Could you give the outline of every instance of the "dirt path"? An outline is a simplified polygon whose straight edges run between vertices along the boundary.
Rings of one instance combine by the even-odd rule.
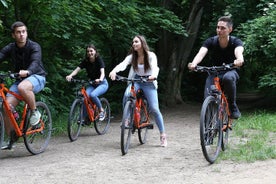
[[[71,143],[66,135],[62,137],[53,137],[48,148],[44,153],[35,156],[31,156],[22,143],[17,143],[16,147],[11,151],[1,151],[0,156],[0,183],[30,183],[50,183],[119,183],[121,184],[128,183],[175,184],[214,184],[219,183],[230,184],[257,184],[261,183],[268,184],[272,184],[276,183],[276,160],[260,161],[253,163],[239,163],[228,161],[223,161],[210,165],[206,161],[203,157],[200,146],[198,124],[200,106],[183,105],[169,111],[164,109],[163,111],[168,137],[168,148],[161,148],[159,145],[159,134],[156,126],[150,133],[149,142],[144,145],[140,145],[136,134],[133,136],[132,145],[127,155],[122,156],[120,149],[120,139],[119,118],[112,121],[112,125],[108,134],[101,136],[96,135],[95,130],[90,128],[86,129],[76,142]]]

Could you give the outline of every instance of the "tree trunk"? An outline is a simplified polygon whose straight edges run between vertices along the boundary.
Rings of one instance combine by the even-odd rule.
[[[203,0],[196,0],[194,3],[189,16],[186,28],[189,37],[182,35],[175,35],[165,31],[162,34],[162,38],[159,43],[159,59],[161,66],[160,68],[164,70],[165,80],[166,80],[164,90],[165,98],[161,100],[167,106],[171,106],[177,104],[183,103],[181,92],[181,88],[182,78],[184,70],[187,66],[188,58],[190,54],[197,36],[197,33],[200,26],[200,21],[202,16],[203,10]]]

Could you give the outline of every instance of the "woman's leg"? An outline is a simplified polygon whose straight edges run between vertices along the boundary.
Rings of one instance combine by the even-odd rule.
[[[93,90],[87,89],[88,93],[89,96],[96,105],[100,110],[102,109],[102,105],[100,101],[99,96],[104,94],[108,89],[108,83],[106,79],[100,83],[96,88],[93,88]]]
[[[147,100],[149,105],[149,109],[150,113],[152,113],[155,119],[155,121],[158,127],[159,131],[161,135],[165,133],[165,129],[164,124],[163,117],[161,113],[159,108],[159,104],[157,90],[153,84],[154,83],[146,83],[144,84],[140,84],[140,88],[142,89]]]

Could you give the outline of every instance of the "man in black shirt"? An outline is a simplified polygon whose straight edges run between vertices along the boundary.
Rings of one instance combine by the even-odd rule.
[[[234,63],[234,65],[238,67],[242,66],[244,61],[243,54],[244,49],[242,41],[236,37],[230,36],[233,28],[233,24],[231,18],[226,16],[218,18],[217,29],[216,27],[217,36],[212,37],[207,39],[203,44],[199,51],[193,60],[187,67],[192,70],[201,62],[208,52],[210,53],[212,65],[217,66],[225,64]],[[234,69],[224,73],[220,76],[223,84],[224,90],[227,96],[229,102],[231,114],[231,118],[238,119],[241,115],[236,103],[236,84],[239,79],[239,75],[237,71],[239,69]],[[204,96],[206,97],[208,93],[208,90],[213,83],[213,77],[209,76],[206,80]]]

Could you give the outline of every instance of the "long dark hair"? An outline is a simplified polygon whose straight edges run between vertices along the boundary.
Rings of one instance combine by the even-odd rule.
[[[149,47],[144,36],[140,35],[136,35],[135,37],[134,35],[134,39],[136,37],[141,41],[144,57],[144,70],[145,72],[150,69],[149,58],[149,53],[148,55],[149,49]],[[138,68],[138,52],[133,49],[133,47],[131,47],[129,53],[130,54],[132,54],[132,60],[131,62],[134,69],[135,70],[139,69]]]
[[[99,57],[100,55],[97,50],[94,44],[91,44],[87,45],[87,46],[85,50],[85,57],[86,61],[89,61],[87,54],[87,49],[89,48],[93,48],[96,52],[95,59]]]

